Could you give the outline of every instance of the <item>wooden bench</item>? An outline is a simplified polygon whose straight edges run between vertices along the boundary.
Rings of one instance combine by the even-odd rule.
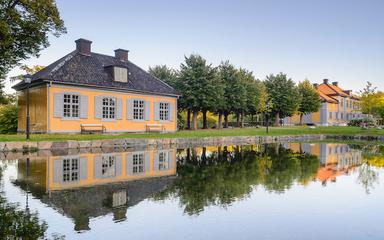
[[[81,131],[82,135],[84,133],[98,133],[96,132],[105,133],[106,131],[106,129],[104,125],[100,124],[81,124]]]
[[[146,124],[146,131],[149,132],[163,132],[165,131],[165,127],[161,124]]]

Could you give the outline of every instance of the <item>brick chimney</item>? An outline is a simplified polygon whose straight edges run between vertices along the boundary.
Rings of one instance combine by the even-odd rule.
[[[332,83],[334,86],[338,86],[338,82],[332,82]]]
[[[326,84],[330,83],[329,82],[329,80],[327,79],[323,79],[323,83]]]
[[[81,54],[89,56],[91,55],[91,47],[92,41],[87,40],[82,38],[76,40],[76,50]]]
[[[118,49],[114,50],[115,53],[115,57],[121,61],[127,62],[128,60],[128,52],[130,51],[123,49]]]
[[[313,86],[316,90],[317,89],[319,85],[318,83],[314,83]]]

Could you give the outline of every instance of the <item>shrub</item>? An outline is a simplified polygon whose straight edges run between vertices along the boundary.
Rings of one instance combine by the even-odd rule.
[[[5,106],[0,106],[0,133],[3,134],[17,133],[18,117],[18,111],[17,106],[13,105],[3,105]]]
[[[375,124],[373,120],[374,119],[368,118],[361,118],[359,119],[354,119],[350,120],[350,123],[349,121],[348,126],[362,126],[364,125],[368,127],[376,125]]]

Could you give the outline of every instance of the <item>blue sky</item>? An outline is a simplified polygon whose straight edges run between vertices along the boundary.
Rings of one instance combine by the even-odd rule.
[[[251,70],[257,78],[263,79],[270,73],[284,72],[296,82],[302,81],[306,78],[313,82],[321,82],[323,78],[328,78],[332,81],[338,81],[341,87],[357,91],[363,88],[368,80],[384,91],[384,1],[376,0],[357,1],[349,0],[333,0],[311,1],[306,0],[224,1],[202,1],[198,0],[188,1],[124,1],[58,0],[57,5],[67,28],[68,33],[58,38],[50,37],[51,46],[42,51],[39,58],[32,58],[23,63],[30,65],[47,65],[71,51],[75,48],[75,40],[82,37],[93,41],[92,51],[112,55],[114,49],[121,48],[130,50],[129,59],[144,69],[161,63],[177,69],[186,54],[197,53],[201,55],[214,65],[218,65],[222,60],[228,60],[237,66]],[[9,75],[16,75],[21,72],[16,68]]]

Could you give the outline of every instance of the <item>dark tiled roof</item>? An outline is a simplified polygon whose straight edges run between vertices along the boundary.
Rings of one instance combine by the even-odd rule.
[[[177,91],[164,82],[148,73],[130,61],[124,62],[114,57],[91,52],[93,53],[89,56],[81,54],[77,51],[73,51],[65,56],[36,73],[32,77],[32,84],[47,80],[65,84],[74,84],[112,88],[118,88],[124,90],[129,90],[143,92],[149,92],[157,94],[179,95]],[[105,68],[108,66],[116,66],[128,68],[128,83],[113,81],[113,75]],[[15,89],[22,89],[24,84],[23,82],[22,82],[14,86]]]

